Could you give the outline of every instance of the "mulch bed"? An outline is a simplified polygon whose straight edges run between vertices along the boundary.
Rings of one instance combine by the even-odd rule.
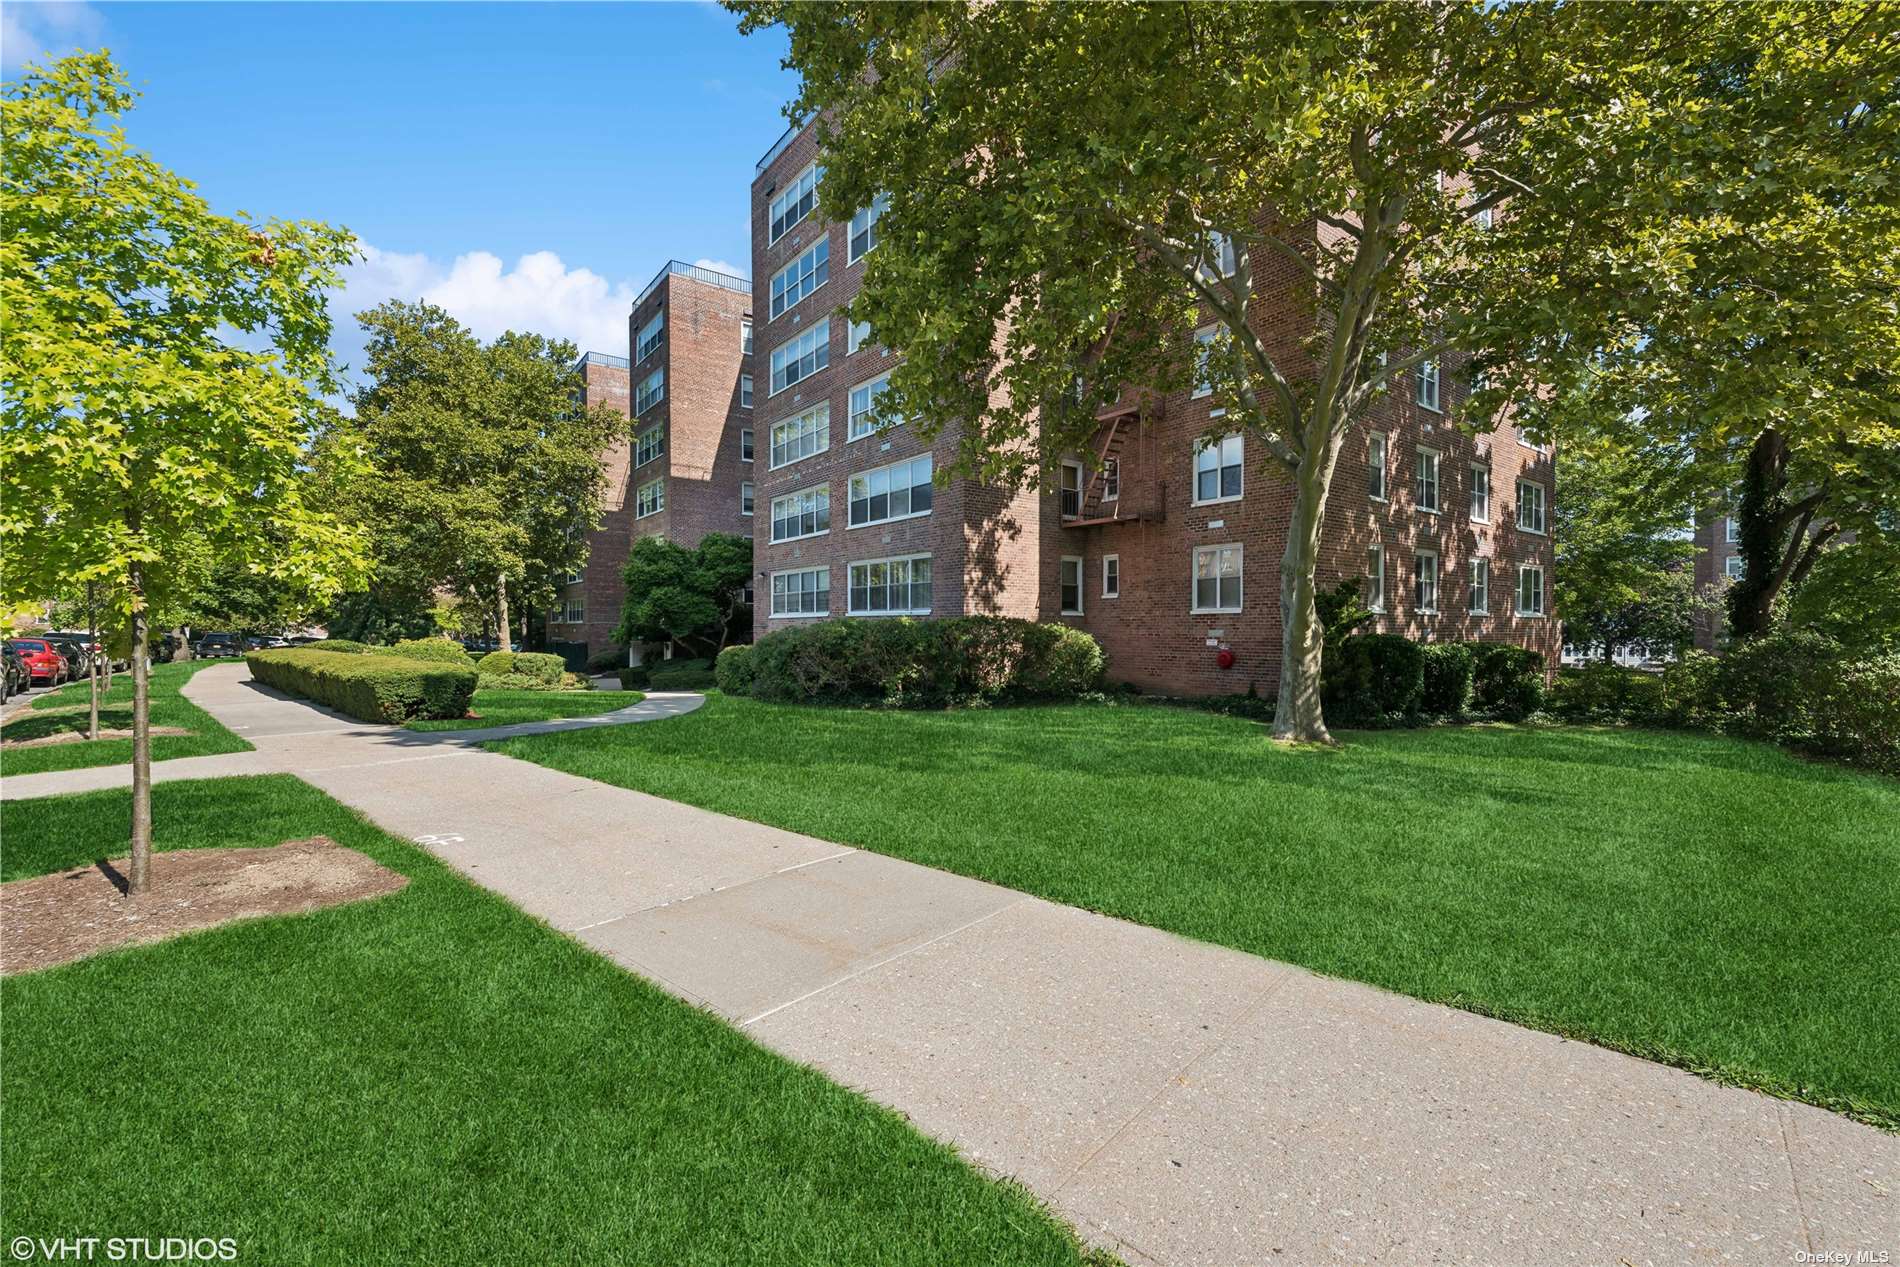
[[[247,918],[303,913],[400,891],[409,879],[323,835],[263,848],[178,850],[153,854],[150,891],[134,899],[123,892],[128,860],[123,858],[0,885],[0,976],[52,967],[109,950],[161,940]]]
[[[39,747],[88,740],[87,732],[82,729],[62,732],[31,739],[17,740],[0,738],[0,746],[8,750]],[[173,726],[153,726],[149,731],[154,737],[186,735],[194,733],[187,729]],[[102,728],[98,736],[100,740],[131,738],[134,732],[129,729],[110,729]]]

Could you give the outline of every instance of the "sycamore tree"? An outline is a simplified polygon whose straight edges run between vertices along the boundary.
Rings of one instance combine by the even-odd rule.
[[[1505,410],[1562,387],[1574,349],[1529,338],[1577,324],[1618,302],[1619,272],[1671,246],[1645,235],[1644,211],[1678,195],[1665,171],[1684,113],[1712,91],[1705,68],[1755,50],[1767,33],[1744,6],[1101,4],[801,4],[783,0],[727,0],[747,31],[782,23],[803,85],[788,114],[820,120],[823,210],[836,219],[885,199],[877,245],[849,314],[905,356],[881,399],[881,414],[959,436],[958,473],[1005,483],[1042,482],[1062,457],[1092,452],[1097,412],[1131,385],[1173,390],[1199,374],[1224,412],[1218,430],[1244,432],[1292,507],[1278,581],[1283,648],[1275,737],[1328,741],[1318,688],[1323,635],[1313,602],[1327,500],[1344,444],[1388,384],[1430,364],[1471,379],[1457,422],[1490,431]],[[1809,42],[1826,17],[1791,14],[1774,38]],[[1203,354],[1192,333],[1208,323],[1218,328]]]
[[[360,605],[391,625],[426,622],[441,590],[493,610],[504,649],[511,647],[511,603],[548,604],[558,581],[585,560],[585,537],[600,521],[605,480],[600,454],[626,429],[626,418],[604,405],[582,405],[572,343],[511,331],[486,344],[434,304],[391,301],[358,316],[368,336],[364,384],[353,394],[354,420],[337,419],[324,451],[367,461],[367,474],[336,482],[337,495],[372,531],[379,576],[371,602]]]
[[[3,91],[0,271],[0,599],[9,604],[96,582],[129,622],[135,690],[130,892],[140,894],[150,886],[149,612],[177,598],[180,550],[210,549],[280,581],[321,595],[354,578],[362,562],[358,530],[306,499],[307,443],[318,396],[332,388],[325,295],[354,249],[348,232],[310,221],[265,221],[215,213],[191,185],[130,145],[120,122],[135,97],[106,53],[90,53],[27,69]]]

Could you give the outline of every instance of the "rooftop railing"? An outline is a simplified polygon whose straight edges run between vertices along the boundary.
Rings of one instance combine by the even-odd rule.
[[[752,291],[752,283],[748,280],[705,267],[672,260],[667,263],[647,286],[641,291],[633,302],[633,307],[637,309],[671,275],[684,276],[699,281],[749,295]]]
[[[790,125],[756,165],[755,175],[762,174],[772,161],[788,147],[792,141],[802,129],[797,125]]]
[[[628,358],[597,352],[586,352],[576,362],[574,368],[578,369],[587,365],[597,365],[609,368],[628,369],[630,365]]]

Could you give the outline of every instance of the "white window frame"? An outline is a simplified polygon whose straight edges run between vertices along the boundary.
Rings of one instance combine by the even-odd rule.
[[[1469,516],[1473,522],[1490,523],[1491,487],[1491,472],[1489,466],[1481,463],[1470,463],[1469,468],[1468,502]]]
[[[1120,476],[1119,457],[1105,458],[1102,472],[1103,490],[1100,500],[1106,502],[1119,500]]]
[[[1230,542],[1195,547],[1191,554],[1190,581],[1190,614],[1233,614],[1242,611],[1244,604],[1244,545],[1238,542]],[[1203,607],[1199,600],[1200,561],[1203,555],[1214,555],[1216,569],[1220,564],[1220,554],[1226,551],[1233,551],[1236,563],[1236,570],[1233,577],[1237,592],[1232,604],[1228,605],[1220,603],[1221,577],[1219,572],[1215,572],[1216,588],[1216,605]]]
[[[756,495],[754,482],[750,481],[741,481],[741,515],[752,518],[755,514]]]
[[[895,429],[903,424],[901,420],[880,428],[867,421],[861,425],[859,420],[871,418],[875,413],[877,399],[888,385],[890,370],[851,386],[847,396],[847,444]],[[861,412],[858,407],[859,392],[866,392],[865,407]]]
[[[645,518],[663,512],[665,508],[665,478],[661,477],[640,486],[636,493],[636,518]]]
[[[868,608],[861,609],[854,606],[853,572],[860,567],[868,568],[881,564],[903,563],[913,567],[918,562],[931,563],[932,557],[929,552],[850,561],[847,565],[847,614],[869,616],[925,616],[930,614],[931,606],[918,607],[914,605],[903,609],[876,610]],[[915,597],[908,591],[913,591],[916,585],[914,578],[906,576],[907,597]],[[934,565],[932,569],[932,602],[934,606]]]
[[[768,320],[775,319],[824,286],[829,281],[829,237],[821,234],[815,242],[772,275],[768,289]]]
[[[1060,462],[1058,489],[1058,505],[1059,517],[1066,520],[1080,519],[1085,508],[1086,490],[1085,472],[1082,463],[1075,459],[1065,459]],[[1067,503],[1072,493],[1074,498],[1074,510],[1070,510]]]
[[[1189,399],[1203,399],[1212,395],[1213,389],[1209,368],[1211,361],[1213,345],[1223,327],[1220,322],[1196,329],[1194,336],[1196,345],[1195,380]]]
[[[657,459],[664,454],[664,425],[656,424],[640,432],[636,442],[635,459],[636,468]]]
[[[1107,554],[1102,557],[1102,597],[1106,599],[1118,598],[1120,594],[1120,560],[1118,554]]]
[[[787,185],[772,198],[768,205],[768,245],[774,244],[788,232],[809,217],[816,208],[816,186],[823,172],[813,163],[808,165],[788,181]],[[789,219],[782,219],[795,205],[798,209],[796,216]]]
[[[871,339],[871,327],[869,322],[847,321],[847,356],[855,354]]]
[[[1413,597],[1415,609],[1422,614],[1437,614],[1439,610],[1440,564],[1439,555],[1436,550],[1419,550],[1414,552],[1414,584]]]
[[[1743,579],[1745,572],[1745,560],[1743,556],[1736,554],[1726,557],[1724,564],[1724,573],[1728,580],[1737,581]]]
[[[1442,456],[1440,451],[1424,446],[1416,446],[1414,492],[1415,508],[1421,513],[1440,514],[1442,510],[1441,486]],[[1429,489],[1431,504],[1427,504],[1425,495]],[[1429,481],[1426,476],[1428,466],[1430,473]]]
[[[825,318],[786,339],[771,351],[769,362],[770,370],[768,397],[774,396],[828,368],[829,364],[829,318]],[[803,364],[809,358],[811,366],[790,379],[783,376],[786,370]]]
[[[1489,558],[1475,558],[1470,561],[1470,573],[1471,595],[1469,610],[1471,615],[1488,615],[1489,575]]]
[[[1547,605],[1544,570],[1540,564],[1519,564],[1517,571],[1517,584],[1514,599],[1515,614],[1522,618],[1541,618],[1545,616]],[[1536,596],[1537,600],[1536,610],[1528,610],[1524,604],[1524,583],[1527,575],[1535,572],[1537,580]]]
[[[742,462],[755,462],[755,431],[751,428],[741,428],[740,433],[740,458]]]
[[[782,469],[828,451],[830,434],[829,402],[821,400],[808,408],[775,422],[768,431],[768,470]],[[797,426],[795,446],[802,449],[806,438],[814,439],[813,447],[794,456],[781,459],[780,430],[789,426]],[[789,451],[795,444],[787,444],[785,448]]]
[[[741,322],[741,348],[742,354],[752,354],[754,350],[754,339],[753,322],[750,317],[744,317]]]
[[[637,388],[634,412],[637,417],[665,399],[666,386],[665,381],[665,365],[658,367],[643,379]]]
[[[1245,448],[1242,434],[1234,431],[1211,444],[1197,444],[1192,455],[1190,488],[1192,492],[1191,504],[1197,506],[1221,504],[1241,500],[1245,493]],[[1200,497],[1199,479],[1202,455],[1211,452],[1217,456],[1212,470],[1215,474],[1216,497],[1204,499]],[[1218,491],[1224,486],[1223,473],[1230,464],[1238,469],[1240,488],[1235,492],[1227,495]],[[1230,441],[1235,450],[1234,462],[1227,462],[1227,452]]]
[[[1367,460],[1369,500],[1385,503],[1389,501],[1389,454],[1390,442],[1389,433],[1375,432],[1369,434]],[[1372,472],[1377,472],[1377,491],[1373,491]],[[1372,459],[1376,451],[1376,464]]]
[[[798,619],[821,618],[830,615],[829,598],[830,565],[790,569],[772,572],[770,579],[770,619]],[[805,594],[823,597],[821,602],[814,601],[813,610],[789,610],[781,607],[781,600],[791,596],[790,584],[781,586],[781,579],[802,578],[807,576],[818,578],[824,582],[807,590],[800,584],[797,592],[801,600]]]
[[[744,408],[752,408],[754,401],[753,377],[749,374],[741,374],[740,379],[740,405]]]
[[[1368,547],[1368,591],[1365,604],[1368,610],[1376,614],[1383,614],[1386,609],[1386,552],[1383,543],[1374,543]]]
[[[931,482],[934,471],[932,454],[926,453],[851,475],[847,483],[847,529],[870,527],[929,516],[934,506],[934,487]],[[887,477],[887,513],[881,518],[867,518],[861,522],[855,519],[856,507],[860,499],[857,495],[859,482],[866,481],[866,503],[873,496],[868,487],[869,481],[881,474]],[[924,469],[922,485],[933,489],[930,498],[932,504],[921,510],[910,509],[902,514],[892,514],[888,509],[896,489],[896,481],[900,468],[904,473],[907,505],[914,505],[914,491],[919,485],[917,468],[920,463]]]
[[[1419,363],[1415,372],[1416,383],[1415,402],[1421,407],[1434,412],[1442,412],[1441,401],[1440,367],[1437,359],[1429,359]]]
[[[1739,542],[1739,521],[1734,515],[1725,516],[1725,543],[1732,544]]]
[[[1061,606],[1060,614],[1067,616],[1077,616],[1085,614],[1086,562],[1084,556],[1062,556],[1059,564],[1058,593],[1059,604],[1069,583],[1068,576],[1072,564],[1075,590],[1075,606],[1071,608],[1065,605]]]
[[[831,514],[828,482],[773,497],[769,507],[768,543],[776,545],[829,535]],[[800,530],[784,536],[778,535],[780,523],[787,520],[802,521],[809,514],[815,527],[810,530]],[[801,503],[786,515],[781,515],[781,506],[795,501]],[[803,504],[808,498],[810,505]]]
[[[1237,270],[1237,253],[1233,237],[1217,229],[1210,229],[1206,234],[1204,258],[1197,269],[1198,276],[1208,281],[1233,277]]]
[[[889,197],[888,193],[879,193],[870,205],[855,212],[848,226],[847,264],[854,264],[876,248],[878,241],[876,226],[884,211],[888,209]],[[861,236],[866,240],[861,250],[858,244]]]
[[[666,322],[666,311],[662,307],[649,321],[642,326],[638,336],[634,360],[636,364],[644,360],[662,345]]]
[[[1548,520],[1547,492],[1542,484],[1520,477],[1517,481],[1517,526],[1520,530],[1538,535],[1546,535]],[[1534,501],[1535,511],[1535,524],[1525,522],[1527,505],[1525,489],[1534,490],[1537,495]]]

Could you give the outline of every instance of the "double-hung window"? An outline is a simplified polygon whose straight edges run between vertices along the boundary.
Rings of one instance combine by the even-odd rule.
[[[753,516],[755,512],[755,488],[753,482],[746,481],[741,483],[741,510],[743,516]]]
[[[1218,230],[1210,230],[1207,235],[1204,257],[1198,272],[1203,280],[1232,277],[1236,271],[1236,252],[1233,238]]]
[[[1064,556],[1060,563],[1060,610],[1063,615],[1083,615],[1083,579],[1085,571],[1084,559],[1077,556]]]
[[[1745,561],[1742,555],[1730,555],[1725,562],[1725,574],[1729,580],[1741,580],[1745,573]]]
[[[826,451],[829,446],[829,402],[820,402],[813,407],[773,425],[770,431],[769,467],[776,469]]]
[[[1195,383],[1191,396],[1196,399],[1211,396],[1213,389],[1211,364],[1216,340],[1222,330],[1222,326],[1217,324],[1201,328],[1195,332],[1195,364],[1196,370]]]
[[[771,519],[770,540],[775,543],[789,541],[823,534],[829,530],[829,484],[817,486],[775,498],[771,504]]]
[[[1192,612],[1237,612],[1242,609],[1243,549],[1238,543],[1195,548],[1193,555]]]
[[[775,572],[771,579],[771,616],[776,617],[825,616],[829,611],[829,566]]]
[[[1525,531],[1541,534],[1546,532],[1546,512],[1545,491],[1542,486],[1533,482],[1520,479],[1517,483],[1517,527]]]
[[[777,241],[789,230],[810,215],[815,205],[815,191],[822,172],[815,165],[809,165],[790,181],[786,188],[777,194],[769,203],[769,223],[768,245]]]
[[[849,321],[847,327],[847,355],[854,354],[869,341],[872,332],[869,321]]]
[[[929,514],[933,502],[932,457],[927,454],[915,458],[852,476],[849,482],[849,526],[854,528]]]
[[[740,454],[742,462],[753,462],[755,458],[755,452],[754,431],[748,427],[740,430]]]
[[[931,556],[923,555],[856,562],[849,564],[848,611],[855,614],[928,615],[932,604]]]
[[[1436,360],[1427,360],[1419,364],[1416,373],[1416,401],[1419,406],[1435,411],[1440,411],[1440,366]]]
[[[750,409],[753,405],[753,377],[749,374],[741,374],[740,379],[740,403],[742,407]]]
[[[852,388],[849,394],[849,409],[847,435],[848,442],[864,438],[879,430],[876,417],[877,401],[888,385],[889,373],[887,372]],[[898,423],[890,423],[885,429]]]
[[[1518,572],[1516,615],[1528,617],[1540,617],[1545,614],[1544,571],[1540,565],[1519,565]]]
[[[1241,434],[1233,434],[1197,448],[1194,457],[1194,503],[1198,505],[1239,499],[1243,492],[1243,442]]]
[[[1440,454],[1436,451],[1421,447],[1416,450],[1417,463],[1415,485],[1415,507],[1422,512],[1435,514],[1439,512],[1439,482]]]
[[[635,411],[636,415],[644,412],[649,408],[663,399],[665,392],[665,367],[661,366],[648,375],[640,384],[636,394]]]
[[[1102,474],[1103,488],[1101,501],[1114,501],[1119,500],[1120,475],[1118,458],[1111,457],[1105,460]]]
[[[1120,588],[1120,569],[1119,556],[1115,554],[1104,555],[1102,562],[1102,597],[1107,598],[1119,598]]]
[[[1084,474],[1081,462],[1073,460],[1065,460],[1061,463],[1059,492],[1060,514],[1065,519],[1079,518],[1083,508]]]
[[[889,195],[880,193],[869,206],[856,212],[849,223],[848,263],[855,263],[876,246],[878,240],[876,227],[881,216],[888,206]]]
[[[1473,463],[1469,469],[1469,517],[1476,522],[1488,522],[1490,517],[1490,488],[1491,474],[1488,466]]]
[[[1374,544],[1368,549],[1365,605],[1370,612],[1381,613],[1385,611],[1385,550],[1383,544]]]
[[[772,276],[769,293],[769,318],[776,318],[828,281],[829,271],[829,239],[821,236],[812,246]]]
[[[665,327],[665,309],[661,310],[642,326],[639,332],[634,361],[640,361],[652,354],[662,343]]]
[[[1482,558],[1472,559],[1470,565],[1470,613],[1476,615],[1488,615],[1489,560]]]
[[[1725,518],[1725,539],[1727,543],[1735,543],[1739,541],[1739,520],[1732,515]]]
[[[753,325],[752,320],[748,317],[741,320],[741,348],[743,354],[750,354],[754,351],[753,332]]]
[[[642,432],[638,437],[635,466],[643,465],[661,456],[664,451],[664,427],[655,425]]]
[[[1382,433],[1374,433],[1369,437],[1367,463],[1368,490],[1370,499],[1378,501],[1387,501],[1387,467],[1388,437]]]
[[[661,512],[664,508],[665,482],[663,478],[651,481],[638,489],[636,501],[637,518],[642,518]]]
[[[827,367],[829,363],[829,321],[828,317],[782,343],[772,351],[770,359],[770,394],[775,394]]]
[[[1437,612],[1438,588],[1438,570],[1439,560],[1437,552],[1421,550],[1414,554],[1414,606],[1419,612],[1429,614]]]

